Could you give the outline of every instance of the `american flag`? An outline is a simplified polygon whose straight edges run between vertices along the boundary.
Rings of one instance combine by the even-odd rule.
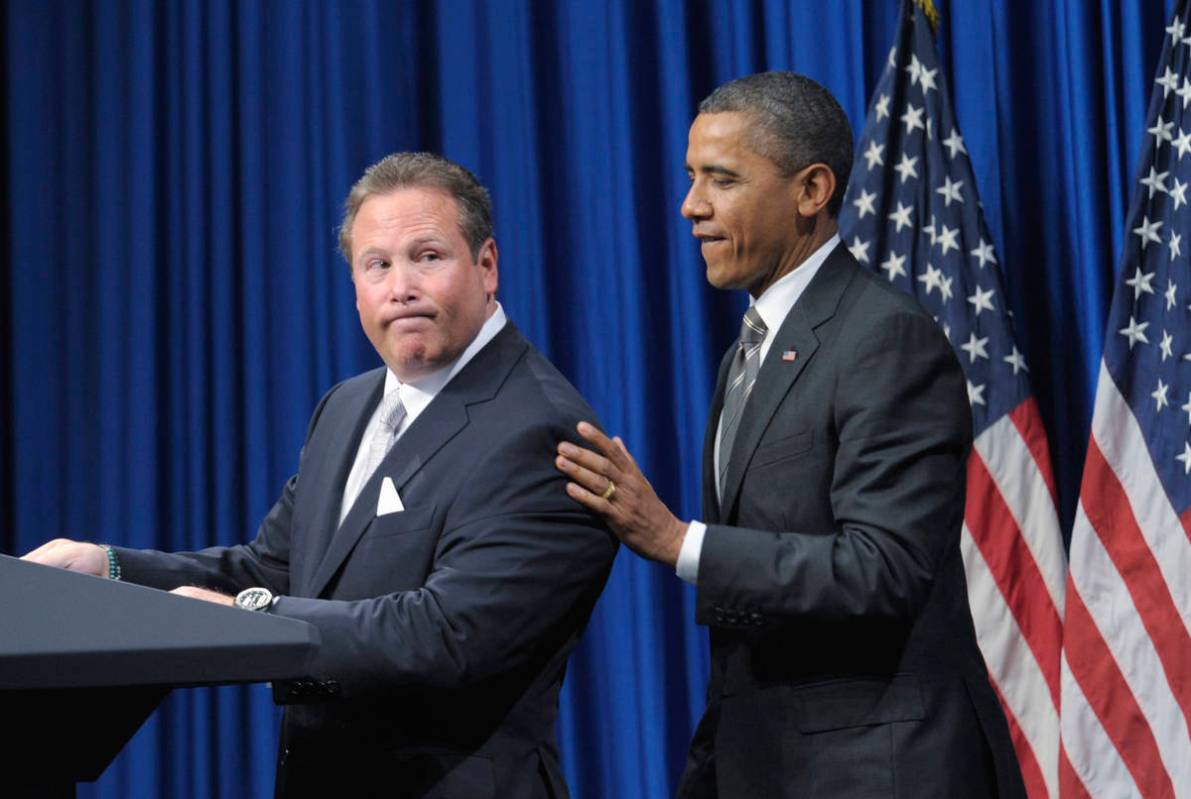
[[[1028,366],[1014,339],[999,266],[977,195],[972,167],[952,110],[927,14],[918,4],[904,0],[896,40],[870,106],[840,220],[841,232],[854,257],[912,295],[936,318],[955,348],[965,373],[976,436],[970,459],[961,546],[978,641],[1007,718],[1027,789],[1033,798],[1058,796],[1060,653],[1066,567],[1046,437],[1028,379]]]
[[[1191,183],[1191,37],[1185,0],[1181,1],[1168,27],[1150,107],[1120,271],[1108,322],[1079,504],[1072,535],[1062,658],[1062,796],[1191,796],[1191,539],[1191,445],[1188,441],[1191,422],[1191,217],[1187,193]]]

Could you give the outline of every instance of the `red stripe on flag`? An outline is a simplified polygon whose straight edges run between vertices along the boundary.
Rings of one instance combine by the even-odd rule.
[[[1044,777],[1030,742],[1018,724],[1017,719],[1009,707],[995,680],[990,673],[990,681],[1007,719],[1011,737],[1029,799],[1046,799],[1048,793]]]
[[[1091,795],[1070,762],[1062,742],[1060,742],[1059,761],[1059,799],[1092,799]]]
[[[1037,564],[1014,519],[998,490],[982,458],[974,449],[968,458],[968,477],[965,518],[973,539],[1037,661],[1051,693],[1052,702],[1057,711],[1060,703],[1059,668],[1062,623]]]
[[[1161,757],[1155,737],[1125,679],[1074,585],[1069,585],[1066,601],[1066,625],[1064,630],[1067,653],[1067,662],[1073,676],[1143,795],[1149,797],[1173,797],[1174,789]]]
[[[1191,641],[1162,573],[1134,517],[1128,497],[1094,438],[1090,437],[1081,496],[1086,516],[1125,584],[1142,623],[1155,649],[1172,692],[1181,708],[1191,735],[1191,662]]]
[[[1180,522],[1190,542],[1191,540],[1191,506],[1180,516]]]
[[[1031,395],[1008,414],[1009,418],[1017,429],[1031,454],[1051,495],[1052,501],[1057,506],[1057,492],[1053,475],[1047,438],[1035,398]]]

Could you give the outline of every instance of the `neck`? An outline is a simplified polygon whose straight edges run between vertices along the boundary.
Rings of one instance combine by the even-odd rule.
[[[767,289],[780,279],[796,269],[833,236],[838,231],[838,225],[836,220],[827,216],[825,212],[808,219],[800,218],[797,223],[799,238],[795,245],[783,255],[776,269],[771,272],[765,281],[749,290],[750,295],[755,299],[759,298]]]

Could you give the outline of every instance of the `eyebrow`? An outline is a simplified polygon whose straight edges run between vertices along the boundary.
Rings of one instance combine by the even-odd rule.
[[[739,177],[741,174],[736,171],[720,165],[714,164],[703,165],[696,169],[687,164],[686,168],[688,172],[699,172],[706,174],[717,175],[731,177]]]

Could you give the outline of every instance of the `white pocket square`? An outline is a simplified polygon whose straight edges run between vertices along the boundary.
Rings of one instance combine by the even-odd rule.
[[[377,517],[397,512],[404,511],[404,506],[400,497],[391,478],[386,476],[383,480],[380,491],[376,513]]]

